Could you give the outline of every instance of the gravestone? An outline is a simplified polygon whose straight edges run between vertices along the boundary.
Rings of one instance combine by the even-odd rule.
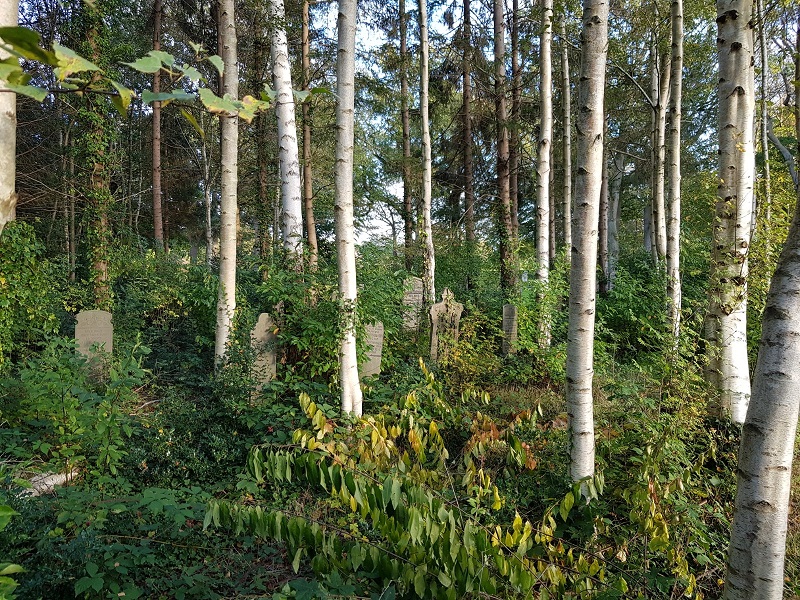
[[[367,355],[368,359],[361,369],[361,376],[366,377],[380,374],[381,370],[382,351],[384,340],[384,327],[382,322],[372,325],[365,326],[366,334]]]
[[[437,362],[446,355],[458,340],[460,319],[463,311],[463,304],[456,302],[452,293],[449,289],[445,288],[442,293],[442,302],[435,304],[430,308],[431,328],[431,361]]]
[[[422,279],[418,277],[409,277],[404,282],[404,290],[403,303],[405,308],[404,315],[404,327],[410,330],[414,330],[418,329],[423,305],[423,292],[424,288]]]
[[[251,346],[256,355],[253,365],[253,373],[256,386],[256,393],[260,391],[260,387],[275,378],[277,371],[277,337],[275,333],[276,325],[270,314],[266,313],[261,313],[255,326],[251,333]]]
[[[503,309],[503,314],[502,327],[503,331],[502,350],[502,355],[507,355],[513,352],[517,337],[518,320],[517,319],[517,309],[515,305],[511,304],[504,304]]]
[[[197,260],[199,251],[199,248],[197,244],[193,243],[190,247],[189,252],[189,259],[191,265],[197,264]]]
[[[76,318],[75,337],[80,354],[84,355],[94,367],[104,354],[109,356],[113,351],[113,331],[112,316],[110,312],[102,310],[90,310],[79,312]]]

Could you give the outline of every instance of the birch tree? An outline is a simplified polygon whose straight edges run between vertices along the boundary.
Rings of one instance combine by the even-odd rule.
[[[232,328],[236,305],[237,228],[238,206],[237,190],[238,180],[238,116],[234,114],[222,114],[220,118],[221,159],[220,244],[220,263],[215,344],[215,362],[219,367],[224,360]],[[220,44],[220,54],[224,64],[224,72],[222,76],[222,92],[238,99],[237,39],[235,24],[235,0],[220,0],[218,14],[218,33]]]
[[[540,133],[538,145],[536,188],[537,188],[537,280],[545,286],[549,279],[550,247],[549,233],[550,177],[550,153],[552,142],[553,119],[552,114],[552,67],[551,52],[553,5],[553,0],[542,0],[542,30],[540,36]],[[543,330],[544,338],[550,337]],[[548,327],[542,323],[543,328]]]
[[[286,20],[283,0],[269,0],[270,16],[272,23],[272,57],[273,77],[276,94],[275,112],[277,117],[278,151],[281,188],[281,215],[280,222],[283,247],[287,257],[296,270],[302,270],[302,218],[303,206],[302,202],[300,168],[294,100],[285,24]]]
[[[0,152],[0,234],[7,223],[15,219],[17,198],[15,189],[16,167],[16,93],[3,91],[0,95],[0,137],[3,141]],[[0,26],[16,27],[18,16],[18,0],[0,0]],[[8,59],[10,55],[0,49],[0,61]],[[0,78],[0,88],[5,87],[4,82]]]
[[[423,171],[423,200],[422,204],[423,228],[422,234],[423,246],[423,277],[424,301],[426,305],[435,303],[435,255],[433,239],[431,210],[432,196],[432,167],[429,111],[429,48],[428,31],[427,0],[419,0],[420,60],[420,107],[422,131]]]
[[[797,342],[800,337],[800,191],[789,234],[772,281],[763,316],[761,341],[753,382],[752,396],[743,429],[738,458],[735,510],[728,556],[724,595],[725,600],[779,600],[783,597],[785,552],[791,483],[791,471],[800,405],[800,346]]]
[[[660,55],[655,39],[651,48],[651,98],[653,107],[652,136],[652,211],[654,243],[653,248],[653,255],[657,263],[663,264],[667,251],[666,207],[665,197],[666,117],[670,81],[669,54]]]
[[[359,381],[356,347],[356,313],[357,291],[354,226],[353,190],[355,47],[357,0],[339,0],[338,24],[337,83],[336,127],[337,131],[335,181],[335,228],[340,306],[340,329],[339,372],[341,388],[341,407],[343,412],[359,416],[362,412],[362,394]]]
[[[411,271],[413,264],[413,232],[414,228],[411,189],[411,151],[408,76],[408,67],[409,61],[407,43],[407,30],[408,16],[406,10],[405,0],[399,0],[399,11],[400,25],[399,29],[400,43],[401,115],[402,139],[402,153],[403,159],[402,168],[403,190],[404,249],[404,258],[406,271]]]
[[[571,444],[570,455],[572,480],[577,481],[594,475],[594,460],[595,452],[592,391],[596,280],[598,206],[602,182],[603,158],[605,68],[607,52],[609,6],[607,0],[584,0],[583,5],[581,44],[581,70],[578,90],[577,147],[577,164],[573,240],[573,257],[570,275],[569,312],[566,376],[568,413]]]
[[[572,155],[571,144],[571,85],[569,69],[569,48],[566,36],[566,18],[562,16],[559,21],[559,34],[561,45],[562,91],[562,118],[563,124],[562,143],[563,155],[562,160],[564,174],[563,179],[563,226],[564,244],[567,250],[566,255],[567,262],[571,261],[572,231],[571,225],[572,215]]]
[[[671,11],[672,42],[671,47],[669,110],[669,201],[667,207],[667,223],[666,256],[667,278],[668,315],[673,336],[677,340],[680,330],[681,305],[680,253],[681,191],[681,113],[682,91],[683,49],[683,0],[672,0]]]
[[[753,190],[755,169],[754,128],[755,99],[754,88],[752,0],[717,0],[719,78],[718,93],[719,110],[718,115],[719,150],[717,199],[714,218],[709,311],[707,323],[707,334],[711,347],[710,376],[719,393],[719,405],[716,410],[720,414],[729,414],[735,423],[744,423],[750,395],[746,329],[748,256],[754,198]]]

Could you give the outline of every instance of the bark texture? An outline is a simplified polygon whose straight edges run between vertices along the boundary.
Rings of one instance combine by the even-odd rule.
[[[566,37],[566,20],[563,16],[559,22],[559,35],[561,39],[562,92],[563,104],[562,110],[563,132],[562,144],[563,148],[563,228],[564,244],[567,250],[566,255],[567,260],[571,261],[572,231],[572,183],[571,116],[571,85],[569,68],[569,49]]]
[[[237,195],[238,175],[238,115],[220,115],[221,154],[220,260],[219,275],[220,281],[217,308],[217,322],[215,340],[215,359],[217,366],[221,365],[225,358],[233,323],[236,306],[236,276],[238,199]],[[234,0],[221,0],[219,6],[218,32],[220,41],[220,54],[225,66],[222,84],[224,93],[234,98],[238,97],[237,41],[235,23]]]
[[[730,416],[736,424],[744,422],[750,395],[750,383],[747,356],[746,321],[748,260],[754,195],[755,152],[754,147],[754,115],[755,111],[752,0],[717,0],[719,78],[718,92],[719,110],[719,180],[714,220],[708,329],[712,355],[712,378],[719,392],[719,405],[713,411]]]
[[[339,357],[342,411],[359,416],[362,412],[362,394],[360,386],[356,350],[356,313],[357,291],[354,226],[353,191],[355,45],[357,0],[339,0],[338,29],[337,79],[336,88],[337,95],[336,118],[337,135],[335,181],[335,229],[337,254],[341,336]]]
[[[515,244],[511,208],[509,170],[509,135],[507,125],[507,114],[505,94],[505,30],[502,0],[494,0],[494,46],[495,76],[494,91],[495,95],[497,154],[496,168],[497,172],[497,189],[498,197],[497,208],[499,219],[499,243],[501,287],[508,298],[516,287],[516,275]]]
[[[426,305],[432,304],[436,301],[435,290],[435,255],[432,228],[431,206],[432,200],[432,167],[429,110],[429,54],[427,5],[425,0],[419,0],[420,58],[420,107],[422,131],[423,168],[422,180],[423,186],[422,212],[423,270],[424,301]]]
[[[667,229],[666,252],[668,315],[673,337],[677,340],[680,330],[682,295],[680,273],[680,233],[681,211],[681,124],[683,45],[683,0],[672,0],[671,9],[672,38],[669,115],[669,200],[667,206]]]
[[[571,443],[571,476],[574,482],[593,476],[595,451],[592,395],[597,245],[600,189],[602,184],[603,157],[605,68],[607,52],[609,6],[607,0],[583,0],[580,83],[578,88],[577,151],[577,167],[575,193],[575,227],[573,232],[572,263],[570,275],[569,314],[566,375],[568,412]]]
[[[536,171],[537,208],[537,279],[545,285],[549,279],[550,247],[549,231],[550,227],[550,157],[552,142],[553,121],[552,108],[552,63],[551,56],[553,0],[542,0],[542,31],[540,35],[540,131]]]
[[[792,459],[800,406],[800,335],[800,202],[798,202],[789,234],[772,281],[763,316],[759,355],[754,375],[752,397],[743,430],[739,453],[736,501],[728,559],[724,596],[725,600],[780,600],[783,596],[785,547],[790,496]]]
[[[314,203],[312,171],[312,153],[311,140],[312,126],[309,102],[303,102],[302,106],[303,122],[303,198],[306,234],[309,256],[309,266],[311,270],[315,270],[318,262],[318,244],[314,211]],[[303,89],[307,91],[310,89],[311,77],[310,50],[310,29],[309,0],[304,0],[303,4],[302,25],[302,49]]]
[[[303,227],[302,223],[303,205],[301,191],[301,178],[294,99],[285,25],[286,18],[283,0],[270,0],[270,15],[272,22],[272,57],[273,77],[276,94],[276,106],[279,166],[281,186],[281,232],[284,250],[290,263],[298,270],[302,269],[302,235]]]
[[[472,96],[472,81],[471,69],[472,65],[471,26],[471,13],[470,0],[464,0],[463,5],[464,18],[463,25],[464,46],[463,55],[463,131],[464,189],[465,211],[465,236],[467,242],[475,242],[475,227],[474,206],[475,202],[472,136],[472,112],[471,108]]]
[[[409,59],[407,44],[407,23],[408,16],[406,10],[405,0],[399,0],[400,26],[399,30],[400,42],[401,109],[402,143],[403,162],[402,167],[403,189],[404,250],[405,269],[411,272],[413,265],[413,237],[414,223],[411,190],[411,157],[408,70]]]
[[[154,101],[152,107],[152,193],[154,236],[155,245],[157,250],[162,250],[164,246],[164,233],[162,207],[161,156],[161,101]],[[153,48],[156,52],[161,50],[161,28],[163,12],[162,0],[155,0],[154,7]],[[153,93],[158,94],[161,88],[160,83],[160,71],[153,75]]]
[[[0,234],[7,223],[15,219],[17,198],[15,189],[16,159],[16,94],[9,92],[1,92],[0,97],[0,140],[3,140],[0,155]],[[18,20],[18,0],[3,0],[0,4],[0,26],[17,26]],[[6,53],[0,50],[0,60],[4,60],[10,56]],[[0,88],[5,83],[0,79]]]

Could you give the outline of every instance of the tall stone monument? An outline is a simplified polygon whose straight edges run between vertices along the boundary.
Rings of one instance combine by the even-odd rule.
[[[382,351],[384,340],[384,326],[382,322],[378,322],[377,324],[365,326],[366,334],[367,355],[368,359],[361,369],[361,377],[366,377],[380,374],[381,370]]]
[[[504,304],[503,309],[503,314],[502,327],[503,331],[502,350],[502,355],[508,355],[514,351],[514,345],[517,340],[518,319],[517,316],[517,307],[512,304]]]
[[[431,328],[431,361],[437,362],[448,354],[458,340],[460,319],[463,311],[463,304],[456,302],[452,293],[449,288],[445,288],[442,293],[442,302],[435,304],[430,308]]]
[[[78,313],[75,331],[75,338],[78,345],[78,351],[92,363],[97,363],[105,355],[113,354],[113,331],[112,316],[110,312],[102,310],[89,310]]]
[[[255,354],[255,360],[253,364],[253,372],[257,392],[265,384],[275,378],[277,371],[277,337],[275,333],[276,324],[269,313],[261,313],[255,326],[251,333],[251,346]]]
[[[403,323],[405,328],[409,330],[415,330],[419,327],[423,304],[423,293],[424,287],[422,278],[412,276],[405,279],[404,284],[404,290],[403,302],[405,310]]]

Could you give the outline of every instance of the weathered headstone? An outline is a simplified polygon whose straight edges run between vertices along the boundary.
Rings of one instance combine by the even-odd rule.
[[[256,383],[256,390],[260,392],[260,387],[274,379],[277,373],[277,337],[275,333],[275,323],[270,314],[266,313],[261,313],[255,326],[251,333],[251,346],[256,355],[253,365],[254,379]]]
[[[404,290],[403,303],[405,307],[404,318],[404,328],[414,330],[418,328],[423,305],[423,292],[424,288],[422,279],[418,277],[409,277],[404,282]]]
[[[381,370],[382,351],[384,340],[384,326],[382,322],[372,325],[365,326],[366,334],[367,355],[368,359],[361,369],[361,376],[366,377],[380,374]]]
[[[189,256],[190,264],[197,264],[197,260],[199,251],[199,247],[196,243],[192,243],[189,250]]]
[[[75,336],[78,346],[78,351],[92,363],[96,363],[105,354],[110,355],[113,351],[113,331],[112,316],[110,312],[102,310],[90,310],[78,312],[75,330]]]
[[[502,327],[503,331],[502,350],[502,355],[507,355],[513,352],[517,337],[518,322],[517,317],[517,309],[515,305],[511,304],[504,304],[503,309],[503,314]]]
[[[463,311],[463,304],[456,302],[452,293],[449,289],[445,288],[442,293],[442,302],[435,304],[430,308],[431,328],[431,361],[437,362],[446,355],[458,340],[460,319]]]

